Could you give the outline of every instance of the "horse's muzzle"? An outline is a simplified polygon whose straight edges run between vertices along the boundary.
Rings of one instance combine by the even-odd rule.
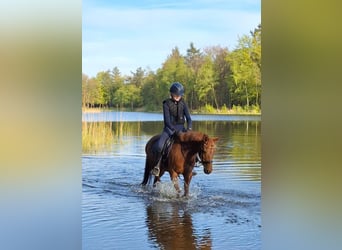
[[[209,174],[213,171],[210,169],[211,170],[204,168],[204,172],[205,174]]]

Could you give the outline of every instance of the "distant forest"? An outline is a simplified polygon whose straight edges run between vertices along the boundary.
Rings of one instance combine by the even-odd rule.
[[[217,46],[208,47],[202,50],[196,48],[192,41],[185,55],[180,54],[179,49],[175,47],[156,72],[139,68],[130,75],[122,76],[117,66],[110,70],[98,72],[96,77],[89,77],[83,71],[82,78],[82,108],[114,108],[130,110],[161,111],[162,101],[169,96],[169,89],[172,82],[181,82],[185,89],[185,99],[191,111],[204,111],[208,112],[225,111],[238,108],[245,110],[260,110],[261,102],[261,24],[247,35],[240,36],[236,47],[233,51]]]

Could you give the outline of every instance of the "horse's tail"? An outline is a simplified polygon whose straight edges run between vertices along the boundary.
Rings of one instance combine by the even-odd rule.
[[[144,185],[148,184],[151,181],[152,177],[151,171],[154,166],[153,164],[155,164],[155,160],[153,159],[154,155],[152,151],[152,147],[153,145],[159,137],[159,135],[155,135],[157,136],[153,136],[147,143],[145,147],[146,157],[145,167],[144,176],[143,180],[141,184]]]
[[[151,169],[149,167],[148,160],[146,157],[145,168],[143,180],[141,184],[142,185],[146,185],[149,181],[149,180],[151,177]]]

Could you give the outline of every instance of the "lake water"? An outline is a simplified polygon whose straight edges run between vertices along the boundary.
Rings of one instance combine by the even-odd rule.
[[[196,249],[261,249],[261,215],[260,211],[261,197],[261,125],[260,116],[217,116],[193,115],[193,130],[197,130],[219,138],[213,164],[213,172],[209,175],[204,174],[203,167],[194,168],[197,173],[190,183],[190,198],[177,198],[168,173],[163,175],[161,184],[154,188],[150,186],[146,188],[139,186],[143,178],[145,159],[144,146],[152,136],[161,132],[163,126],[162,114],[156,114],[133,112],[103,112],[101,113],[83,114],[82,135],[88,146],[84,147],[82,158],[82,182],[83,186],[82,213],[82,241],[83,249]],[[182,178],[180,183],[183,188]]]

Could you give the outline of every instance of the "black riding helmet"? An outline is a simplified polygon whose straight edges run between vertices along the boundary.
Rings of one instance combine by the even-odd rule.
[[[170,93],[178,96],[183,96],[184,94],[184,88],[182,84],[178,82],[174,82],[171,86],[170,89]]]

